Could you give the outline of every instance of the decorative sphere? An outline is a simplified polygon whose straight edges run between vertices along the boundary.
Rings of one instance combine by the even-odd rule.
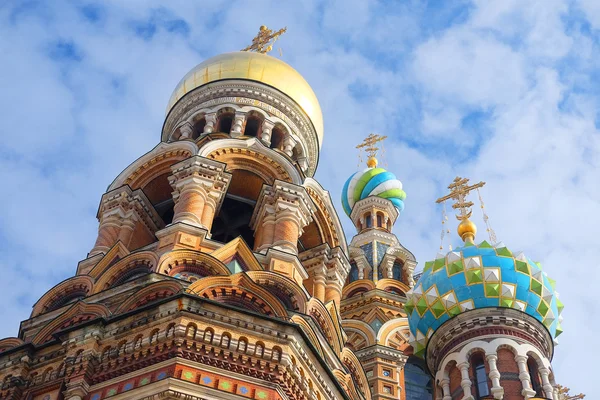
[[[349,217],[353,208],[355,203],[370,196],[376,196],[391,201],[399,212],[404,209],[404,202],[406,195],[402,188],[402,184],[393,173],[389,172],[382,168],[377,168],[371,167],[373,159],[376,165],[377,161],[374,157],[369,159],[369,168],[355,173],[347,180],[342,190],[342,206]]]
[[[477,233],[477,229],[476,225],[469,219],[465,219],[461,221],[461,222],[458,226],[457,230],[460,237],[464,239],[465,235],[472,235],[473,238],[476,234]]]

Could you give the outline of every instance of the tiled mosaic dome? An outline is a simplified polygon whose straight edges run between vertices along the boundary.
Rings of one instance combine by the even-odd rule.
[[[441,255],[435,260],[426,263],[422,275],[412,290],[407,293],[408,300],[405,307],[408,316],[411,334],[411,343],[416,355],[423,356],[429,338],[444,322],[461,313],[474,309],[489,307],[501,307],[512,308],[526,313],[542,322],[554,339],[562,332],[560,314],[564,308],[555,291],[555,281],[551,279],[541,269],[540,264],[532,261],[521,252],[514,254],[502,244],[492,246],[484,241],[478,245],[469,244],[450,252],[445,256]]]
[[[406,197],[406,193],[402,190],[402,184],[393,173],[389,172],[382,168],[368,168],[352,175],[346,182],[342,190],[342,204],[345,212],[349,216],[355,203],[370,196],[376,196],[390,200],[399,211],[404,210],[404,201]]]

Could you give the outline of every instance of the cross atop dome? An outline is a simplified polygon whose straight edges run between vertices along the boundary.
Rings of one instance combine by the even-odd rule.
[[[381,149],[376,143],[381,142],[387,138],[387,136],[377,135],[379,134],[370,133],[363,141],[363,142],[355,147],[360,150],[364,148],[367,154],[368,158],[367,163],[368,167],[373,168],[377,167],[378,161],[376,158],[377,152]]]
[[[281,35],[287,31],[287,26],[275,32],[268,28],[264,25],[262,25],[259,30],[259,32],[256,37],[252,40],[252,44],[241,50],[242,51],[251,51],[260,53],[265,54],[271,51],[273,45],[278,39]]]

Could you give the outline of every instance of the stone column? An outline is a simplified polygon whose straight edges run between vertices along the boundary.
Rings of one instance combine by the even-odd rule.
[[[497,361],[498,359],[497,354],[493,353],[491,354],[486,354],[486,359],[488,363],[490,371],[489,373],[489,377],[492,383],[491,393],[492,393],[495,399],[503,399],[504,389],[500,385],[500,373],[497,368]]]
[[[215,213],[222,201],[230,181],[231,175],[225,172],[225,165],[221,163],[199,156],[193,156],[172,166],[173,175],[169,176],[169,181],[174,190],[173,196],[175,203],[173,224],[181,222],[209,230]]]
[[[522,394],[526,400],[532,397],[537,393],[531,388],[530,378],[528,370],[526,365],[528,357],[524,355],[517,355],[514,360],[517,362],[519,370],[519,378],[521,381],[523,389],[522,390]]]
[[[231,137],[238,137],[242,135],[242,131],[246,118],[246,113],[237,111],[235,114],[234,119],[230,133]]]
[[[552,385],[549,380],[549,371],[547,368],[543,367],[538,369],[538,371],[541,377],[542,382],[542,386],[545,393],[545,396],[549,398],[553,398],[553,395],[554,389]]]
[[[180,139],[187,139],[192,137],[193,129],[190,123],[186,122],[181,126],[179,127],[180,135]]]
[[[458,364],[461,374],[461,386],[463,390],[464,395],[463,400],[474,400],[471,390],[472,383],[469,376],[469,362],[463,362]]]
[[[290,157],[292,157],[293,153],[293,148],[295,147],[296,143],[292,136],[288,134],[284,139],[283,144],[283,149],[284,153],[288,155]]]
[[[449,378],[445,377],[440,381],[443,391],[443,399],[441,400],[452,400],[451,394],[450,391],[450,383]]]
[[[304,188],[287,182],[277,181],[270,187],[264,185],[251,220],[251,227],[259,237],[255,244],[255,250],[261,252],[272,248],[297,255],[297,242],[302,233],[302,229],[312,221],[312,214],[314,206]]]
[[[260,139],[266,147],[270,147],[271,143],[271,136],[274,125],[275,124],[270,121],[266,120],[264,120],[262,124],[262,130]]]
[[[93,248],[90,252],[90,256],[106,252],[119,241],[128,248],[135,230],[138,225],[145,230],[142,234],[149,238],[153,236],[154,232],[163,227],[164,224],[144,194],[140,189],[133,191],[127,186],[122,186],[103,195],[97,216],[100,222],[97,240]]]
[[[209,134],[213,133],[217,118],[215,113],[209,113],[205,115],[206,125],[205,123],[203,134]]]
[[[326,270],[325,265],[321,264],[321,265],[315,268],[311,271],[306,271],[312,276],[313,280],[313,296],[325,303],[326,274]]]

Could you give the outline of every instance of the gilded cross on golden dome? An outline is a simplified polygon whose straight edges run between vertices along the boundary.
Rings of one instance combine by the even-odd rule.
[[[376,158],[377,153],[381,148],[376,144],[388,138],[385,136],[380,135],[372,133],[364,139],[362,143],[355,147],[360,150],[363,149],[366,151],[368,158],[367,165],[371,168],[376,167],[378,162]]]
[[[287,28],[285,27],[275,32],[268,28],[264,25],[262,25],[259,30],[259,32],[256,37],[252,40],[252,44],[241,50],[242,51],[252,51],[260,53],[265,54],[272,50],[272,46],[279,37],[281,35],[287,31]]]
[[[473,242],[477,230],[475,224],[469,220],[472,213],[471,207],[473,206],[473,202],[467,200],[467,195],[472,191],[484,186],[486,182],[480,182],[472,185],[468,185],[469,179],[467,178],[456,177],[452,183],[447,188],[451,190],[449,194],[436,200],[436,203],[441,203],[451,199],[456,202],[452,206],[453,209],[458,210],[459,214],[455,217],[462,222],[458,225],[458,232],[460,236],[464,241]]]

